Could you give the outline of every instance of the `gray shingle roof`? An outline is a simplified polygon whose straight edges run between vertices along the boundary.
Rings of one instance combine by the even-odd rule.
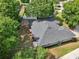
[[[33,33],[35,37],[42,37],[49,26],[51,26],[55,29],[58,29],[56,28],[60,26],[56,24],[57,23],[47,21],[37,22],[39,21],[34,21],[31,27],[32,31],[32,33]]]
[[[70,39],[74,37],[74,34],[72,32],[65,28],[61,28],[60,30],[60,28],[56,29],[56,30],[52,28],[50,29],[48,28],[43,35],[39,40],[39,42],[38,40],[39,45],[51,45],[59,43],[57,42],[62,42],[72,40]]]
[[[33,33],[35,37],[39,37],[40,39],[38,41],[38,45],[50,45],[57,44],[59,42],[71,40],[72,37],[73,39],[74,35],[69,29],[68,29],[58,25],[58,24],[52,21],[53,22],[45,21],[39,22],[35,21],[34,23],[33,21],[33,24],[31,28],[32,28],[32,33]]]
[[[79,25],[77,25],[75,29],[75,31],[79,32]]]

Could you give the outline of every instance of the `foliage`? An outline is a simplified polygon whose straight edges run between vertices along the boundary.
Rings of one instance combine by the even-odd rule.
[[[37,53],[36,57],[38,58],[35,59],[45,59],[46,57],[47,51],[48,50],[42,47],[37,47]]]
[[[24,3],[29,3],[29,0],[20,0]]]
[[[8,0],[0,0],[0,14],[2,14],[4,16],[9,16],[10,18],[17,19],[18,18],[19,6],[19,2],[16,0],[10,0],[12,1]]]
[[[11,56],[9,52],[11,52],[11,54],[14,54],[14,50],[10,50],[13,48],[16,48],[16,44],[17,45],[19,40],[17,26],[18,28],[19,24],[17,20],[16,19],[18,18],[19,6],[18,0],[10,0],[12,1],[8,0],[0,0],[0,59],[9,59],[6,57],[10,57],[8,56],[12,57],[10,59],[14,56]],[[17,51],[13,59],[36,59],[34,58],[39,59],[43,59],[45,57],[46,49],[42,48],[37,48],[39,49],[35,48],[35,49],[28,47],[30,48],[21,49],[23,50],[19,49],[21,50],[17,53]],[[51,4],[50,1],[46,2],[43,1],[45,0],[36,0],[29,5],[30,6],[26,6],[30,8],[32,7],[32,3],[34,6],[34,2],[36,3],[35,5],[37,5],[37,9],[37,10],[32,8],[32,13],[28,14],[30,15],[37,16],[47,16],[52,15],[53,11],[52,13],[53,9],[52,5],[53,7],[53,1]],[[38,6],[37,3],[36,2],[37,1],[39,3]],[[33,10],[34,12],[36,14],[33,14]],[[29,10],[27,7],[28,12]],[[38,8],[39,5],[40,8]],[[41,13],[44,12],[44,14]],[[16,55],[19,54],[19,56]],[[44,5],[45,3],[45,7]],[[39,13],[40,11],[40,15]]]
[[[79,25],[79,0],[74,0],[74,1],[66,3],[64,6],[63,16],[65,19],[65,20],[70,27],[75,27],[78,23]]]
[[[10,48],[14,47],[18,39],[18,37],[17,28],[19,24],[18,21],[10,19],[11,18],[7,17],[0,16],[0,59],[7,59],[5,58],[9,55],[7,54],[10,49]]]
[[[57,3],[61,0],[53,0],[55,4],[56,3]]]
[[[17,52],[13,58],[14,59],[34,59],[35,54],[33,53],[35,52],[33,48],[24,48],[24,49]]]
[[[54,12],[53,7],[53,0],[32,0],[32,2],[27,5],[26,12],[27,17],[28,16],[32,16],[43,17],[47,17],[53,15],[53,10]]]
[[[48,50],[42,47],[37,47],[35,48],[27,48],[29,49],[26,48],[21,51],[20,51],[17,53],[16,54],[13,59],[45,59],[47,51]]]

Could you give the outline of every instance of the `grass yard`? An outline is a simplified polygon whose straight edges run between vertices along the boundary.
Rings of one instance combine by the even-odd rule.
[[[56,56],[56,57],[60,57],[72,51],[77,48],[79,48],[79,41],[77,42],[71,42],[67,44],[63,44],[63,45],[52,48],[53,47],[48,48],[49,53],[50,53]]]

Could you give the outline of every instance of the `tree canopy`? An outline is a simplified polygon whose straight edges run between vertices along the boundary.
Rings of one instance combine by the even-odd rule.
[[[24,3],[29,3],[30,0],[20,0]]]
[[[65,19],[65,20],[70,27],[74,27],[79,24],[79,0],[74,0],[74,1],[66,3],[67,4],[64,4],[63,16]]]
[[[0,59],[19,59],[17,58],[22,59],[44,59],[46,55],[47,51],[47,50],[41,47],[33,48],[32,48],[28,46],[30,44],[27,42],[26,43],[27,38],[29,41],[29,38],[27,37],[31,36],[27,33],[29,31],[30,30],[27,28],[26,29],[28,29],[26,32],[24,32],[25,28],[26,26],[24,27],[23,25],[24,29],[22,28],[24,30],[21,30],[25,33],[26,33],[26,35],[24,35],[25,37],[24,36],[25,41],[24,42],[21,42],[21,35],[23,38],[22,33],[20,36],[19,34],[21,31],[19,33],[20,28],[17,27],[21,25],[20,24],[17,19],[19,19],[18,16],[20,9],[19,11],[21,4],[20,6],[20,2],[21,0],[10,0],[12,1],[8,0],[0,0]],[[53,14],[53,4],[52,0],[47,0],[49,1],[45,0],[32,0],[31,4],[30,2],[29,5],[25,6],[27,7],[26,10],[26,14],[29,16],[35,16],[42,17],[42,16],[44,17],[49,16]],[[22,2],[25,3],[26,1],[27,0],[22,0]],[[25,47],[27,46],[29,47],[28,48]],[[19,55],[19,56],[17,55],[18,53]],[[21,45],[22,44],[24,45]],[[16,51],[17,50],[19,51]]]
[[[53,15],[54,10],[53,9],[53,0],[32,0],[32,2],[27,5],[26,12],[27,17],[28,16],[32,16],[43,17],[47,17]]]
[[[7,55],[8,57],[8,52],[11,48],[15,46],[17,41],[18,41],[18,35],[17,28],[19,25],[18,21],[14,20],[10,19],[12,18],[1,16],[0,14],[0,59],[6,59]]]
[[[2,14],[4,16],[9,16],[10,18],[17,19],[18,18],[19,6],[20,6],[18,0],[10,0],[12,1],[8,0],[0,0],[0,14]]]
[[[11,49],[15,47],[17,43],[19,38],[18,37],[18,29],[17,29],[19,25],[19,23],[17,19],[18,19],[19,5],[19,4],[17,0],[10,0],[12,1],[8,0],[0,0],[0,59],[7,59],[6,56],[7,58],[9,54],[8,54],[10,50]],[[15,19],[15,20],[14,21],[14,19]]]

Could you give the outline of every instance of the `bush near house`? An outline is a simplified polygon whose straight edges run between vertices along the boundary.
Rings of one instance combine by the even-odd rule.
[[[74,0],[74,1],[66,3],[67,4],[64,4],[63,16],[65,19],[65,20],[70,27],[75,27],[78,23],[79,25],[79,0]]]

